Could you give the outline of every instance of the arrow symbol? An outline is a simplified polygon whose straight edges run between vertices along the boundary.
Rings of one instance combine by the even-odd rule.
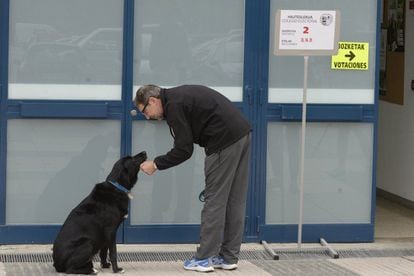
[[[349,58],[349,61],[351,61],[355,58],[355,54],[351,51],[348,52],[350,53],[344,56]]]

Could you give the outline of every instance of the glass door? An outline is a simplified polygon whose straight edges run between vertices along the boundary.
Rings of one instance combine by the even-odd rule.
[[[208,86],[222,93],[237,105],[246,114],[249,108],[244,104],[243,71],[244,65],[245,17],[245,0],[224,1],[220,0],[206,1],[194,1],[190,0],[170,1],[136,0],[134,6],[133,88],[133,95],[138,87],[144,84],[156,84],[165,88],[186,84],[200,84]],[[196,242],[199,238],[199,227],[201,211],[203,203],[199,201],[199,194],[204,188],[204,149],[196,146],[191,158],[179,166],[158,172],[153,177],[140,173],[138,184],[134,189],[134,199],[131,203],[131,214],[125,229],[125,242]],[[149,158],[153,158],[170,150],[174,141],[165,122],[148,121],[139,113],[133,120],[131,128],[131,152],[147,151]]]
[[[321,237],[331,241],[373,241],[373,219],[375,207],[374,192],[374,163],[376,91],[377,21],[377,0],[363,2],[357,1],[299,1],[271,0],[270,4],[269,33],[269,82],[264,84],[266,92],[261,119],[262,128],[259,135],[263,142],[261,163],[262,173],[266,178],[263,183],[261,194],[263,197],[261,211],[260,238],[272,241],[297,242],[297,226],[299,222],[299,171],[304,61],[303,57],[273,56],[275,16],[277,9],[294,10],[320,10],[339,9],[341,13],[341,26],[340,41],[363,42],[369,44],[369,68],[365,70],[334,70],[331,66],[331,57],[323,57],[313,56],[309,58],[308,91],[308,103],[305,160],[303,242],[318,242]]]

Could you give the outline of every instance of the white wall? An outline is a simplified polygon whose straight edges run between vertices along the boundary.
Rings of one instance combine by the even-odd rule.
[[[407,0],[405,56],[405,83],[404,106],[389,103],[379,100],[378,146],[377,173],[377,187],[394,194],[414,202],[414,91],[411,90],[411,80],[414,80],[414,10],[408,10],[408,0]]]

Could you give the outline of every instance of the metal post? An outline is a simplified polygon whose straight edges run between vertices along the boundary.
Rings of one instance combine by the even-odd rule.
[[[279,256],[275,253],[273,249],[271,248],[270,247],[266,241],[262,240],[261,243],[264,247],[267,252],[271,255],[273,260],[279,260]]]
[[[302,113],[302,118],[301,141],[301,148],[300,169],[299,192],[299,212],[298,235],[298,249],[301,249],[302,237],[303,211],[303,207],[304,183],[304,178],[305,156],[305,148],[306,126],[306,122],[307,100],[307,92],[308,70],[308,64],[309,56],[304,56],[304,79],[303,90]]]
[[[329,255],[330,256],[335,259],[338,259],[339,258],[339,254],[332,248],[329,245],[323,238],[320,238],[320,242],[323,247],[325,247]]]

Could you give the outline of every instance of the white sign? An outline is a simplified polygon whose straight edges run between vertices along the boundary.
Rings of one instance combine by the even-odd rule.
[[[274,55],[335,55],[338,49],[339,31],[339,11],[331,10],[324,11],[316,10],[280,10],[276,13],[275,28],[275,40]]]

